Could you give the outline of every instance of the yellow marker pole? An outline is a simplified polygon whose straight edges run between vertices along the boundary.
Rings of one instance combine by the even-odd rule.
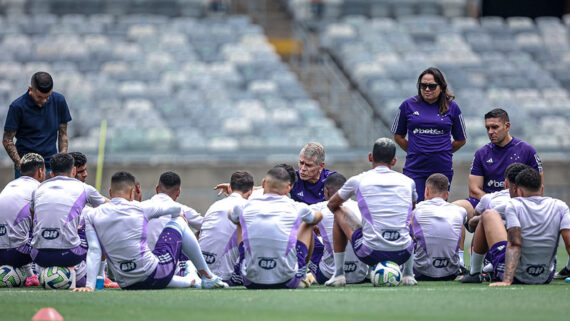
[[[106,120],[102,120],[100,130],[99,146],[98,153],[97,169],[96,174],[96,179],[95,188],[100,192],[102,180],[104,157],[106,138],[106,132],[107,124]]]

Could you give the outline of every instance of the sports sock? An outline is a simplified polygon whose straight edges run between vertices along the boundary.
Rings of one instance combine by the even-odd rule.
[[[167,223],[166,227],[171,227],[177,230],[181,233],[182,237],[182,251],[191,261],[194,265],[198,271],[204,270],[207,274],[211,276],[213,275],[204,259],[198,242],[195,236],[190,229],[182,217],[178,217],[168,223]]]
[[[344,264],[345,252],[335,252],[334,254],[335,272],[334,277],[344,275]]]
[[[105,261],[101,261],[99,268],[98,275],[99,276],[104,278],[105,276],[105,270],[106,266]]]
[[[408,261],[405,262],[403,266],[403,276],[412,276],[414,275],[413,271],[414,259],[414,255],[412,254],[408,260]]]
[[[470,274],[472,274],[481,273],[482,269],[483,261],[485,254],[479,254],[475,252],[472,252],[471,259]]]
[[[464,259],[464,251],[460,249],[458,251],[460,261],[460,265],[464,267],[465,266]]]
[[[34,273],[32,269],[32,264],[34,263],[30,263],[23,266],[22,265],[22,269],[24,269],[26,278],[31,277],[35,274]]]
[[[175,274],[167,286],[169,288],[187,288],[193,286],[192,281],[197,282],[198,280],[191,277],[184,277],[176,275]]]

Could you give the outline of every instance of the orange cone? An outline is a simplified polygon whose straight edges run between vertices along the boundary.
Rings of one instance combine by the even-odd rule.
[[[53,308],[42,308],[32,317],[31,321],[62,321],[64,320],[60,313],[59,312]]]

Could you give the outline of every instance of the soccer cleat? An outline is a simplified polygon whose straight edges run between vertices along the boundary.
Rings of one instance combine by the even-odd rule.
[[[410,276],[404,276],[401,281],[402,285],[407,286],[413,286],[418,284],[414,277],[415,276],[408,275]]]
[[[554,275],[554,279],[564,279],[570,277],[570,270],[565,267],[558,272]]]
[[[227,283],[223,282],[221,278],[217,276],[213,275],[212,278],[209,279],[202,275],[201,284],[202,289],[208,289],[225,288],[229,288],[229,286]]]
[[[37,274],[27,278],[25,282],[25,287],[29,287],[40,286],[40,285]]]
[[[120,288],[120,287],[117,282],[112,281],[112,280],[107,277],[105,277],[104,282],[104,288]]]
[[[342,276],[337,276],[333,277],[327,281],[325,282],[325,286],[334,287],[342,287],[346,286],[346,279],[344,275],[340,275]]]
[[[483,281],[483,279],[481,273],[472,274],[468,273],[469,274],[465,274],[460,280],[461,283],[482,283]]]

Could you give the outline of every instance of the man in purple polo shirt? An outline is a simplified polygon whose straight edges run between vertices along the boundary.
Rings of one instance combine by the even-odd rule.
[[[474,209],[484,194],[500,191],[504,189],[505,173],[507,167],[513,163],[521,163],[529,166],[538,171],[542,179],[543,175],[542,162],[535,149],[527,143],[510,135],[509,131],[510,127],[509,117],[506,111],[500,108],[496,108],[485,114],[485,125],[489,138],[491,142],[479,149],[475,154],[469,178],[469,201]]]
[[[40,154],[45,160],[46,171],[49,175],[51,157],[59,152],[67,153],[68,146],[67,123],[72,120],[64,96],[53,91],[53,79],[47,72],[37,72],[32,76],[31,85],[26,93],[17,99],[10,105],[4,128],[3,144],[8,154],[15,166],[15,178],[20,177],[20,158],[24,155],[31,152]],[[12,140],[17,139],[16,143]]]
[[[335,172],[329,170],[325,168],[325,152],[324,147],[319,143],[311,142],[304,146],[300,153],[297,174],[298,179],[291,190],[290,195],[293,200],[311,205],[325,200],[324,195],[324,184],[327,177]]]
[[[289,193],[293,200],[310,205],[325,201],[324,194],[324,183],[329,175],[336,173],[325,168],[325,152],[324,148],[320,143],[310,142],[304,146],[300,152],[298,165],[299,169],[296,171],[297,179],[294,183],[292,188]],[[214,190],[220,190],[218,196],[223,193],[228,195],[232,192],[229,184],[225,183],[214,186]],[[261,187],[254,187],[254,194],[260,193],[255,191]]]

